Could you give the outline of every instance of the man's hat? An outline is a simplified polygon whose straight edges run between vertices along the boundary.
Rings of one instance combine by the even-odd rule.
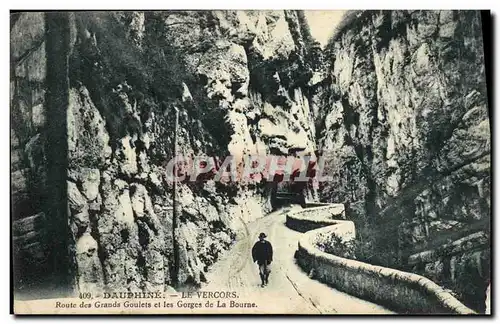
[[[260,233],[259,235],[259,239],[262,238],[266,238],[266,234],[264,233]]]

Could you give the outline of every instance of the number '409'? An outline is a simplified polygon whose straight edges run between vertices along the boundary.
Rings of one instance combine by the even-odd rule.
[[[82,299],[91,299],[92,297],[90,292],[81,292],[83,293],[79,293],[79,298]]]

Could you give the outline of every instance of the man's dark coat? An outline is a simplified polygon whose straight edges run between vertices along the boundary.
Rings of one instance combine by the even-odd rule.
[[[272,246],[270,242],[266,240],[263,241],[259,241],[255,243],[252,249],[252,253],[253,261],[257,261],[259,265],[271,263],[273,258],[273,250]]]

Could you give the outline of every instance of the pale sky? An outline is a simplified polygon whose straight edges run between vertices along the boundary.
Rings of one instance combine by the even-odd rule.
[[[342,17],[346,10],[304,10],[304,12],[310,28],[312,36],[318,40],[323,47],[325,46],[332,33],[341,20]]]

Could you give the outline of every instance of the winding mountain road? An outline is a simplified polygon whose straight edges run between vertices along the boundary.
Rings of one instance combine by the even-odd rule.
[[[299,206],[294,206],[287,209],[278,210],[254,222],[247,224],[237,236],[237,241],[234,245],[212,268],[207,274],[207,283],[201,290],[206,291],[236,291],[239,297],[237,302],[255,302],[258,308],[241,308],[240,313],[309,314],[388,314],[392,312],[376,304],[351,296],[310,278],[295,262],[294,256],[298,240],[301,234],[286,227],[285,223],[286,213],[291,208],[302,208]],[[252,262],[251,249],[260,232],[265,232],[273,246],[274,256],[268,286],[261,288],[257,265]]]

